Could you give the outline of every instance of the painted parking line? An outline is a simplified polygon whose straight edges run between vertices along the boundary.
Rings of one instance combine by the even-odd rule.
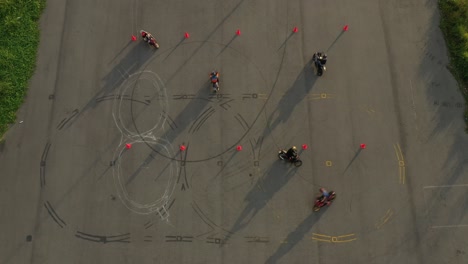
[[[401,148],[399,144],[393,144],[398,162],[399,170],[399,183],[401,184],[405,184],[406,178],[406,170],[404,158],[402,153]]]
[[[329,235],[313,233],[312,235],[312,239],[315,240],[323,242],[334,243],[344,243],[353,241],[357,240],[355,234],[350,234],[338,236],[329,236]]]
[[[330,99],[334,98],[335,95],[334,94],[326,93],[321,93],[319,94],[310,94],[310,96],[308,96],[308,99],[311,100]]]

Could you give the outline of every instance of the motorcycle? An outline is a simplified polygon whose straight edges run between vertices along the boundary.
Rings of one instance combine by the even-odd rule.
[[[149,45],[155,47],[153,48],[159,49],[160,46],[159,45],[155,38],[154,39],[153,35],[146,31],[142,30],[140,30],[140,34],[141,34],[143,40],[149,44]]]
[[[322,61],[323,61],[323,58],[318,56],[318,55],[319,54],[315,53],[312,58],[316,69],[317,70],[317,74],[318,76],[322,76],[324,72],[325,70],[326,72],[326,67]]]
[[[317,197],[314,204],[313,211],[317,212],[318,211],[323,207],[326,206],[330,206],[333,201],[336,197],[336,193],[334,191],[330,191],[329,193],[329,197],[324,199],[324,200],[320,198],[324,197],[321,195]]]
[[[287,151],[283,150],[280,150],[278,153],[278,157],[279,159],[288,161],[292,163],[296,167],[300,167],[302,165],[302,161],[300,159],[298,155],[296,158],[289,158],[287,154]]]
[[[218,92],[220,88],[219,85],[219,72],[215,71],[214,71],[210,73],[210,81],[212,85],[213,91],[214,93]]]

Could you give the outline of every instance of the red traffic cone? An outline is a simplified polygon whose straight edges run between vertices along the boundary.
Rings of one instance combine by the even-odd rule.
[[[186,150],[186,146],[185,145],[181,145],[179,149],[181,150],[179,151],[185,151]]]
[[[367,148],[366,147],[366,144],[360,144],[360,148],[363,149]]]
[[[238,145],[236,148],[237,151],[241,151],[243,149],[241,145]]]
[[[348,25],[346,25],[343,27],[343,31],[348,31]]]
[[[240,29],[237,29],[236,34],[237,36],[241,35],[241,33]]]
[[[131,38],[132,41],[136,41],[137,40],[136,36],[132,35]]]
[[[308,149],[308,145],[307,144],[303,144],[302,147],[303,151],[304,150]]]
[[[129,143],[127,143],[125,147],[127,148],[125,149],[131,149],[132,145]]]
[[[296,27],[293,28],[293,33],[297,33],[298,32],[298,28]]]
[[[190,36],[188,32],[185,32],[184,37],[186,39],[188,39]]]

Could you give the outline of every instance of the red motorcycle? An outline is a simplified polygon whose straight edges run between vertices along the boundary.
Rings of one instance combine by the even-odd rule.
[[[334,191],[330,191],[329,194],[328,198],[324,195],[323,194],[317,197],[314,204],[313,211],[317,212],[318,211],[323,207],[326,206],[330,206],[333,201],[336,197],[336,193]]]
[[[153,35],[146,31],[142,30],[140,30],[140,33],[143,40],[149,44],[149,45],[155,47],[153,48],[159,49],[159,45],[156,40],[153,36]]]

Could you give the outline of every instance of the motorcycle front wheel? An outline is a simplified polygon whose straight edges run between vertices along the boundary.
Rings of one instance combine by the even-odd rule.
[[[302,165],[302,161],[300,160],[295,160],[293,164],[294,164],[295,167],[300,167]]]

